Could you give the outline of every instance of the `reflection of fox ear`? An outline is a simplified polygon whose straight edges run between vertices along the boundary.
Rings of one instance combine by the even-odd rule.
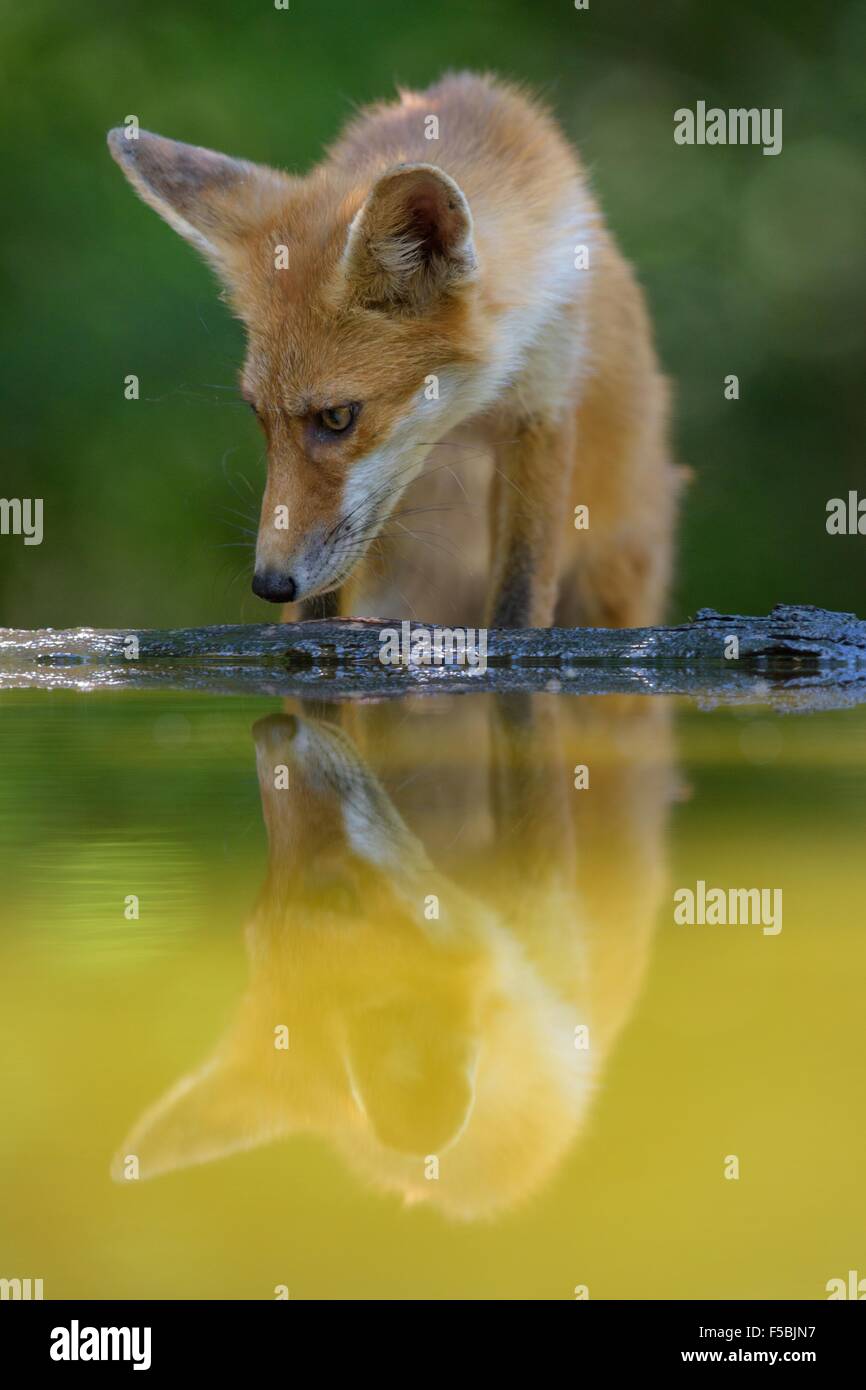
[[[415,998],[411,1004],[394,1003],[363,1011],[349,1021],[346,1059],[355,1096],[380,1142],[397,1153],[423,1156],[444,1151],[463,1131],[474,1104],[474,1074],[477,1048],[475,1038],[455,1032],[446,1013]]]
[[[138,1176],[143,1179],[177,1169],[203,1163],[269,1142],[285,1131],[285,1126],[278,1122],[262,1085],[251,1068],[241,1068],[217,1057],[211,1059],[199,1070],[186,1076],[141,1117],[112,1161],[112,1177],[117,1181],[127,1180],[129,1159],[133,1156],[138,1159]]]

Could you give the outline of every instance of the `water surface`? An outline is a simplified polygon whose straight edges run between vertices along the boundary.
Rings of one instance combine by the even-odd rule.
[[[580,1285],[594,1298],[824,1298],[826,1282],[864,1264],[863,1022],[866,771],[866,714],[857,710],[781,717],[760,706],[714,711],[663,697],[453,696],[323,707],[207,695],[7,692],[0,724],[0,999],[4,1063],[0,1085],[0,1276],[43,1278],[46,1298],[272,1298],[281,1286],[294,1298],[572,1298]],[[783,927],[676,925],[673,893],[701,880],[711,887],[782,889]]]

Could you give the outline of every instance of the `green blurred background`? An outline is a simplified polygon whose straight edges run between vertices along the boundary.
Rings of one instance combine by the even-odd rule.
[[[664,366],[677,383],[676,451],[697,473],[685,504],[673,618],[707,604],[729,611],[763,611],[775,601],[804,601],[865,612],[866,537],[829,537],[825,529],[827,500],[866,486],[863,458],[866,181],[863,157],[865,5],[841,0],[737,0],[711,7],[706,0],[593,0],[583,13],[568,0],[294,0],[281,12],[268,0],[150,0],[124,3],[5,2],[0,10],[0,146],[4,171],[2,496],[45,498],[45,540],[40,548],[0,536],[0,624],[158,626],[273,619],[274,611],[249,592],[249,561],[225,508],[256,513],[265,464],[255,422],[232,393],[243,340],[197,255],[136,199],[105,151],[104,132],[134,113],[145,128],[300,172],[314,163],[356,104],[392,94],[395,84],[425,86],[447,67],[489,69],[536,84],[579,145],[611,225],[648,289]],[[673,142],[673,111],[703,98],[709,105],[784,108],[784,150],[776,159],[754,147],[680,148]],[[141,377],[141,400],[123,399],[127,373]],[[727,373],[740,377],[740,401],[723,399]]]

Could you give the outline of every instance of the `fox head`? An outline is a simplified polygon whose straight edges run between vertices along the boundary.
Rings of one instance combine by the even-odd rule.
[[[335,160],[304,179],[148,133],[118,128],[107,136],[111,153],[142,198],[204,255],[224,284],[227,299],[247,329],[248,349],[241,377],[241,393],[254,410],[267,439],[268,473],[259,526],[253,590],[273,602],[304,600],[337,589],[353,570],[420,469],[432,444],[476,409],[485,353],[472,216],[461,188],[442,170],[428,163],[382,164],[369,177]]]

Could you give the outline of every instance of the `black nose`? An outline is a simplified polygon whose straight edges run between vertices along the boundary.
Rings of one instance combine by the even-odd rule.
[[[291,577],[282,575],[273,571],[266,570],[262,572],[255,572],[252,582],[252,590],[258,596],[273,603],[282,603],[294,601],[296,592],[296,583]]]

